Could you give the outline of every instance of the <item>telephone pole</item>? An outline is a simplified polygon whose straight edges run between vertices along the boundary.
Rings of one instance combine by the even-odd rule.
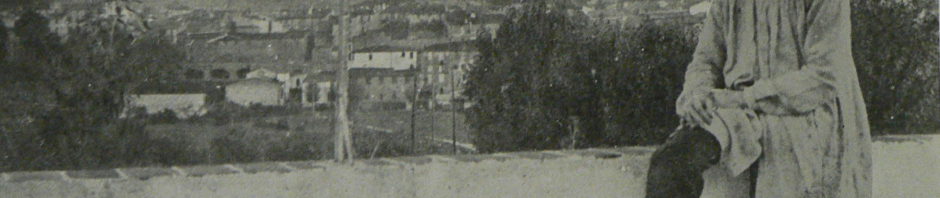
[[[459,67],[459,65],[457,65],[450,71],[451,75],[450,74],[451,82],[451,94],[452,116],[452,138],[453,152],[456,156],[457,152],[456,137],[457,124],[456,119],[457,121],[456,115],[458,110],[458,106],[456,103],[456,96],[455,92],[456,88],[456,77],[455,75],[456,71]],[[461,53],[462,52],[458,52],[457,54]]]
[[[410,147],[412,154],[416,153],[415,148],[415,124],[416,110],[418,102],[418,91],[419,93],[418,84],[418,71],[421,70],[416,67],[412,67],[411,70],[413,76],[412,84],[413,82],[413,93],[412,97],[413,99],[411,111],[411,128],[410,126],[411,132],[411,143]]]
[[[455,94],[454,89],[454,71],[448,67],[446,63],[442,63],[441,69],[447,70],[450,78],[451,90],[451,97],[450,101],[452,109],[451,108],[452,114],[452,140],[453,154],[457,155],[456,136],[456,107],[454,99]],[[447,1],[445,4],[445,16],[450,16],[449,5]],[[448,35],[449,39],[448,40],[453,44],[454,40],[451,35]],[[445,18],[444,22],[447,24],[447,20]],[[459,65],[459,61],[454,61],[458,63]],[[440,94],[446,94],[445,92]]]
[[[354,151],[352,145],[352,141],[348,115],[348,104],[349,100],[348,95],[349,80],[348,69],[349,49],[347,33],[348,20],[347,5],[347,0],[339,0],[337,11],[338,28],[339,53],[340,59],[338,67],[335,68],[336,94],[337,98],[334,109],[335,120],[334,131],[334,156],[336,161],[351,161],[354,156]]]

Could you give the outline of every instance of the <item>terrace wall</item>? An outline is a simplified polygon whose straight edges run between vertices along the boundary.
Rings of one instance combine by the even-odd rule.
[[[642,197],[648,159],[654,149],[649,147],[614,148],[558,151],[542,151],[477,155],[437,156],[439,155],[363,160],[347,163],[323,161],[273,162],[161,168],[123,168],[108,170],[17,172],[2,173],[0,180],[0,196],[5,197]],[[876,138],[874,158],[874,197],[940,197],[940,155],[940,136],[887,136]],[[739,189],[743,185],[731,185],[731,189],[710,190],[707,197],[724,197],[723,193]],[[713,172],[709,176],[709,182],[725,182]]]

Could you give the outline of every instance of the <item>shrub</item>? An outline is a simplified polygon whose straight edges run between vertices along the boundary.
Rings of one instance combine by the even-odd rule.
[[[207,113],[199,119],[207,119],[211,121],[217,125],[223,125],[239,121],[251,115],[249,109],[237,104],[229,102],[223,102],[210,105]]]
[[[242,137],[244,134],[236,130],[231,130],[225,134],[212,139],[210,143],[210,154],[212,159],[208,160],[212,163],[229,163],[248,162],[258,160],[260,155],[259,149],[250,147],[250,145],[246,143]]]
[[[145,123],[137,120],[121,120],[103,129],[99,136],[91,139],[97,140],[93,144],[89,144],[89,150],[81,151],[85,153],[98,155],[93,159],[102,164],[95,165],[91,168],[106,167],[139,166],[188,164],[198,162],[193,157],[193,153],[185,149],[186,142],[180,142],[162,138],[155,138],[149,135],[145,129]]]
[[[278,120],[274,122],[270,122],[265,120],[259,120],[254,122],[254,126],[258,128],[274,129],[279,130],[289,130],[290,128],[289,124],[288,124],[287,120]]]
[[[284,138],[280,142],[267,145],[269,146],[266,150],[266,160],[281,161],[306,160],[315,159],[322,159],[332,155],[332,145],[328,145],[327,143],[332,141],[331,136],[327,134],[311,133],[298,132]]]
[[[674,101],[680,91],[685,65],[690,61],[694,42],[691,26],[649,23],[623,29],[590,23],[581,16],[552,11],[544,5],[528,5],[521,12],[512,14],[518,19],[505,21],[494,40],[481,39],[476,45],[481,54],[475,66],[468,73],[466,94],[475,105],[467,110],[475,145],[483,152],[535,149],[551,149],[630,144],[649,144],[662,141],[668,134],[667,130],[678,123],[673,111]],[[576,127],[581,133],[573,133]]]
[[[147,116],[147,120],[148,124],[170,124],[178,122],[181,119],[179,119],[174,111],[169,109],[165,109],[155,114],[149,115]]]
[[[929,0],[897,1],[891,0],[853,0],[853,17],[853,57],[856,63],[863,92],[867,104],[871,125],[875,134],[898,133],[920,133],[935,132],[927,128],[935,128],[940,121],[940,68],[940,52],[937,44],[940,40],[938,34],[938,16],[927,9],[936,9],[936,2]]]
[[[171,165],[195,163],[197,161],[192,152],[185,150],[186,143],[151,137],[145,130],[145,122],[141,120],[123,119],[103,127],[100,131],[85,133],[76,132],[71,134],[66,138],[57,139],[56,142],[46,142],[37,131],[24,131],[13,138],[5,139],[9,144],[4,147],[5,159],[0,162],[1,171],[64,169],[95,169],[136,166]]]

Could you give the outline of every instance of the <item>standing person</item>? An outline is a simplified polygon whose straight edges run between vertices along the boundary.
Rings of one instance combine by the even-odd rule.
[[[677,102],[677,113],[685,122],[652,157],[647,184],[647,197],[699,197],[703,188],[702,172],[715,164],[736,176],[748,171],[753,172],[751,196],[780,198],[795,197],[826,197],[867,198],[871,196],[871,140],[866,112],[851,52],[850,0],[713,0],[691,62],[688,67],[682,92]]]

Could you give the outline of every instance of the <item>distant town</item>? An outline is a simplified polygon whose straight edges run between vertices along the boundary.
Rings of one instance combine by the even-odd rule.
[[[273,106],[293,105],[327,108],[330,104],[330,91],[334,85],[333,72],[339,62],[337,41],[338,21],[334,2],[311,2],[278,8],[258,9],[237,1],[195,1],[186,3],[168,1],[120,2],[104,3],[74,0],[57,2],[41,13],[50,19],[51,30],[64,36],[74,26],[80,25],[75,19],[96,9],[104,9],[107,13],[135,19],[139,26],[160,31],[162,35],[186,51],[186,61],[180,74],[190,85],[150,85],[134,91],[133,106],[144,107],[149,114],[170,109],[181,118],[205,114],[205,99],[212,93],[224,93],[224,100],[246,106],[254,105]],[[349,26],[347,31],[352,51],[348,58],[351,96],[358,110],[381,109],[407,109],[414,105],[420,108],[450,107],[453,102],[459,107],[467,105],[462,93],[464,76],[475,60],[474,40],[481,36],[495,37],[507,13],[521,5],[510,3],[501,5],[483,1],[365,0],[353,3],[349,12]],[[694,22],[703,17],[709,3],[698,0],[656,1],[590,0],[574,6],[569,12],[580,12],[601,22],[626,24],[646,19],[679,21],[686,20]],[[15,16],[5,15],[6,24],[12,26]]]

